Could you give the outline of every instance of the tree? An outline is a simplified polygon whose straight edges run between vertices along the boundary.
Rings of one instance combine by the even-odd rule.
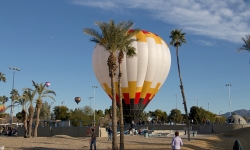
[[[38,116],[42,119],[45,119],[46,120],[51,118],[50,107],[51,107],[46,100],[42,105],[41,111],[40,112],[40,116]]]
[[[25,100],[29,102],[29,109],[28,107],[29,114],[27,124],[28,136],[26,137],[31,137],[33,120],[34,112],[34,108],[33,104],[36,92],[36,90],[33,90],[29,88],[24,88],[23,97]]]
[[[173,40],[170,43],[170,45],[173,45],[176,49],[176,55],[177,59],[178,71],[180,82],[180,87],[183,100],[184,107],[186,116],[188,131],[188,139],[190,142],[190,123],[188,117],[187,107],[186,100],[185,96],[184,89],[183,85],[182,80],[180,69],[180,64],[179,60],[178,51],[179,46],[183,45],[182,44],[182,43],[186,43],[185,34],[187,33],[182,33],[182,29],[180,30],[179,30],[176,29],[171,31],[171,36],[169,37]]]
[[[248,35],[246,35],[246,39],[242,38],[242,39],[244,43],[242,47],[238,48],[237,52],[243,51],[247,51],[250,52],[250,34]]]
[[[138,39],[132,38],[132,37],[140,31],[138,30],[130,30],[134,24],[131,20],[130,22],[124,22],[124,24],[120,24],[123,26],[121,32],[122,35],[120,36],[124,36],[122,46],[121,45],[119,50],[118,57],[118,93],[119,101],[120,119],[120,149],[123,150],[124,150],[124,127],[123,110],[122,99],[121,80],[122,74],[121,67],[124,56],[124,54],[125,52],[127,57],[132,57],[136,55],[135,48],[136,47],[130,46],[132,43]],[[129,32],[130,31],[132,32]]]
[[[70,110],[65,106],[55,106],[53,110],[54,116],[55,114],[55,119],[58,120],[68,120],[70,116],[68,111]]]
[[[168,117],[168,121],[172,121],[176,123],[181,123],[183,119],[183,117],[181,111],[177,109],[172,109]]]
[[[166,112],[163,111],[159,109],[156,109],[152,114],[152,116],[156,118],[156,121],[160,121],[163,122],[167,121],[167,116]]]
[[[4,94],[4,96],[0,96],[0,101],[3,105],[4,104],[8,101],[8,96],[7,98]]]
[[[11,97],[11,106],[10,104],[11,111],[11,115],[10,113],[11,117],[11,122],[10,120],[11,124],[10,122],[11,125],[13,120],[13,115],[14,107],[13,109],[15,101],[16,100],[19,98],[19,94],[17,90],[16,89],[12,89],[11,94],[10,92],[11,96],[10,99]]]
[[[126,27],[130,22],[131,21],[125,22],[121,22],[117,24],[115,24],[114,20],[110,20],[108,23],[104,22],[96,22],[95,24],[101,29],[101,33],[93,29],[87,28],[84,29],[84,33],[88,34],[89,35],[93,37],[89,41],[94,42],[104,47],[109,53],[110,54],[108,58],[107,63],[109,70],[109,75],[111,79],[111,84],[112,112],[112,128],[113,132],[112,149],[118,149],[117,132],[117,120],[116,113],[117,115],[116,106],[115,84],[115,74],[117,67],[116,62],[116,58],[115,54],[117,50],[121,50],[124,46],[124,38],[127,36],[124,31],[124,27]]]
[[[46,89],[46,84],[40,83],[41,84],[36,83],[32,80],[33,85],[35,88],[37,92],[38,96],[37,100],[36,101],[36,122],[34,130],[34,137],[37,137],[37,131],[40,120],[39,118],[40,116],[40,111],[42,107],[43,102],[43,98],[47,98],[46,97],[50,98],[55,101],[54,97],[53,97],[49,94],[52,94],[56,96],[56,93],[54,91]]]
[[[6,82],[6,80],[5,73],[4,75],[1,71],[0,74],[0,81]]]
[[[19,97],[19,99],[17,101],[18,104],[22,106],[22,110],[20,114],[19,115],[20,117],[18,118],[18,115],[17,118],[19,119],[22,120],[24,128],[24,138],[27,138],[28,136],[27,120],[27,103],[28,99],[25,98],[27,98],[24,92],[23,95]]]
[[[71,109],[69,114],[70,114],[69,120],[70,118],[71,124],[72,126],[79,127],[80,125],[80,124],[85,126],[88,125],[89,125],[90,116],[89,116],[86,114],[84,114],[83,108],[79,108],[74,110]]]

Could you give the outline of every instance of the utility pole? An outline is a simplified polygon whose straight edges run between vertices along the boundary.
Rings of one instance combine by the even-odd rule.
[[[227,84],[225,85],[229,87],[229,103],[230,113],[230,117],[231,115],[231,105],[230,94],[230,90],[231,84]]]

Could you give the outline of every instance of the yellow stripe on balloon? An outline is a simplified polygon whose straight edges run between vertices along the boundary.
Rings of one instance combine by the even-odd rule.
[[[144,81],[141,93],[140,98],[145,98],[147,93],[148,93],[148,91],[152,83],[153,82],[148,81]]]
[[[150,32],[148,33],[150,34],[145,34],[146,37],[150,37],[154,39],[157,44],[162,44],[161,39],[157,36],[154,34]]]
[[[129,91],[129,95],[130,99],[134,99],[135,98],[136,88],[136,81],[128,81]]]
[[[112,96],[111,89],[112,88],[109,88],[107,83],[103,83],[103,86],[105,91],[108,95]]]
[[[143,32],[141,31],[140,31],[135,35],[138,41],[136,42],[147,42],[146,38]]]
[[[158,91],[161,84],[162,83],[157,83],[156,87],[154,88],[152,88],[152,92],[150,98],[148,99],[152,99],[153,97]]]

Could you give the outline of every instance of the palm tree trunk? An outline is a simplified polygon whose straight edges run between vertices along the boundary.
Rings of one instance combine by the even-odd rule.
[[[23,109],[22,112],[23,121],[24,129],[24,138],[27,138],[28,136],[27,122],[27,113],[25,109]]]
[[[124,128],[123,113],[123,106],[121,92],[122,94],[121,85],[121,75],[122,77],[121,66],[122,60],[124,55],[122,51],[120,51],[119,54],[118,61],[119,65],[118,70],[119,70],[118,81],[118,92],[119,102],[120,118],[120,150],[124,150]]]
[[[34,113],[34,108],[32,104],[29,108],[29,122],[28,135],[29,139],[32,135],[32,125]]]
[[[114,83],[115,85],[115,71],[117,67],[116,64],[116,58],[114,54],[112,53],[110,53],[110,55],[108,59],[108,60],[107,64],[108,62],[109,71],[109,75],[111,79],[111,87],[112,91],[111,89],[112,95],[112,126],[113,134],[112,139],[113,137],[112,142],[112,149],[114,150],[118,150],[117,132],[117,121],[116,102],[115,87]]]
[[[177,60],[178,70],[180,82],[180,87],[183,100],[184,107],[186,116],[187,125],[188,137],[188,141],[190,141],[190,123],[189,121],[187,107],[186,100],[184,92],[184,88],[182,83],[182,79],[180,69],[179,61],[178,50],[178,45],[176,48],[176,54]]]
[[[41,109],[38,105],[37,109],[36,120],[35,129],[34,127],[34,132],[32,133],[34,133],[33,137],[37,137],[37,131],[40,120],[39,115],[40,117],[40,111]]]

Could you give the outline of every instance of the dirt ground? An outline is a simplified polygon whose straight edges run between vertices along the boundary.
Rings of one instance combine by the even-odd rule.
[[[70,150],[83,149],[81,150],[89,149],[89,138],[76,138],[68,136],[62,135],[57,135],[59,136],[47,137],[28,138],[18,137],[0,137],[0,146],[4,146],[6,150],[55,150],[68,149],[66,150],[72,149]],[[195,137],[191,136],[191,140],[189,142],[186,135],[182,135],[180,136],[183,140],[184,145],[180,148],[183,150],[200,150],[204,149],[211,150],[232,150],[235,140],[239,140],[245,149],[246,150],[250,150],[250,128],[244,128],[229,133],[219,134],[207,134],[199,135],[199,134]],[[125,149],[131,149],[135,150],[144,149],[159,150],[157,149],[172,150],[170,145],[173,135],[162,137],[153,137],[135,136],[125,135]],[[97,138],[97,149],[111,149],[112,145],[112,142],[107,140],[107,138],[103,137],[101,138]]]

